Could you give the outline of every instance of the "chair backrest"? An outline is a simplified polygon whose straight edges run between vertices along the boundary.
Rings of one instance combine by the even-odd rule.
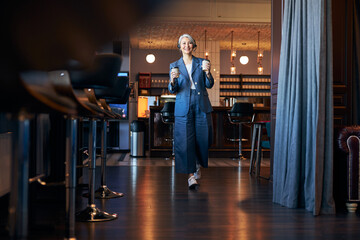
[[[253,104],[251,103],[236,102],[233,106],[231,110],[229,112],[230,116],[238,117],[245,116],[252,116],[254,112],[253,108]]]
[[[236,102],[230,111],[228,111],[228,115],[230,122],[235,123],[249,123],[254,121],[254,111],[252,103]]]

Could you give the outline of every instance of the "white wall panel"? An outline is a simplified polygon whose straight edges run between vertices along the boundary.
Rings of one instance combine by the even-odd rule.
[[[211,63],[211,72],[214,78],[215,82],[213,88],[209,89],[208,90],[210,100],[212,105],[215,106],[219,106],[220,104],[219,100],[220,100],[219,96],[220,90],[220,46],[219,41],[207,41],[206,43],[206,47],[209,53],[209,59]],[[198,48],[197,49],[194,54],[194,55],[198,57],[205,58],[205,41],[197,41]]]

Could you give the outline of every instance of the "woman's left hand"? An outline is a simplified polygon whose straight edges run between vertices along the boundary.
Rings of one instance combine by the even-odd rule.
[[[208,77],[210,75],[210,71],[211,65],[209,61],[205,61],[204,66],[203,64],[203,69]]]
[[[205,61],[203,68],[206,74],[209,75],[210,73],[211,65],[209,61]]]

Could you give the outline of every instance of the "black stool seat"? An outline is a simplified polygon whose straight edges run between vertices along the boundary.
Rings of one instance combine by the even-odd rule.
[[[123,104],[127,103],[131,89],[128,86],[128,82],[127,78],[121,78],[120,76],[116,82],[114,86],[115,87],[104,89],[94,89],[94,94],[98,102],[99,102],[103,109],[110,111],[113,115],[114,113],[116,117],[121,119],[121,115],[113,112],[108,104],[109,102],[114,103]]]
[[[95,94],[94,89],[87,89],[83,91],[86,93],[84,94],[86,94],[90,104],[91,104],[94,109],[94,107],[96,108],[98,112],[102,113],[104,118],[111,119],[113,119],[118,118],[117,114],[114,113],[106,107],[103,106],[100,101],[96,98]]]
[[[117,99],[122,98],[127,91],[128,87],[128,82],[127,78],[125,78],[119,77],[115,82],[113,87],[104,89],[94,89],[96,97],[98,98],[109,99]]]
[[[161,115],[163,120],[163,122],[168,123],[174,123],[174,118],[175,102],[165,102],[164,106],[161,111]]]
[[[91,103],[89,101],[86,94],[83,89],[73,89],[71,79],[70,81],[70,76],[69,72],[64,70],[54,71],[49,72],[49,78],[52,82],[52,84],[56,90],[56,92],[72,100],[76,104],[77,114],[78,117],[91,117],[100,118],[104,115],[98,107]]]
[[[106,98],[106,101],[109,105],[110,103],[119,104],[124,104],[128,102],[131,91],[131,88],[127,87],[125,90],[125,93],[121,96],[123,97],[117,98]]]
[[[236,123],[251,122],[254,113],[253,104],[251,103],[244,103],[238,102],[236,103],[235,103],[230,111],[228,111],[228,115],[231,119],[232,122]]]
[[[72,83],[73,87],[77,89],[88,88],[108,88],[114,86],[117,74],[121,61],[120,55],[116,54],[100,54],[95,56],[94,63],[90,68],[86,69],[82,68],[78,66],[74,66],[73,68],[69,67],[70,76]]]
[[[113,111],[106,101],[105,99],[98,99],[99,103],[100,103],[102,108],[106,111],[112,114],[114,119],[122,119],[122,115]]]
[[[59,94],[52,85],[47,73],[42,71],[28,71],[13,75],[8,79],[0,80],[0,99],[3,104],[0,105],[0,112],[10,112],[15,113],[20,110],[32,113],[46,113],[59,112],[69,114],[76,114],[77,110],[74,102],[66,96]]]
[[[94,64],[88,69],[82,69],[77,66],[69,67],[69,71],[55,71],[51,72],[51,78],[58,92],[72,99],[77,105],[79,116],[94,118],[100,118],[104,117],[111,118],[116,118],[116,115],[103,108],[101,104],[97,102],[96,97],[94,97],[93,88],[112,88],[117,82],[117,74],[119,70],[121,62],[121,58],[120,55],[114,54],[100,54],[95,56]]]

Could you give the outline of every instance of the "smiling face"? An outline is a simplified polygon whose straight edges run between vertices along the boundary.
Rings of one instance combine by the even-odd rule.
[[[188,37],[183,37],[180,42],[180,48],[183,54],[190,54],[191,56],[194,46],[193,41],[192,43]]]

